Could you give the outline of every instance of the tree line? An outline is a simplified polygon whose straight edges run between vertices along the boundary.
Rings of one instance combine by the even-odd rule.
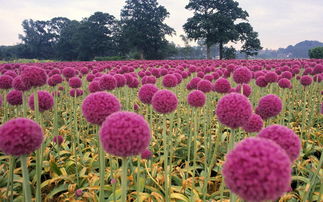
[[[262,49],[258,37],[258,33],[254,31],[247,19],[249,15],[246,11],[239,7],[239,3],[233,0],[190,0],[185,8],[189,10],[193,11],[193,17],[189,18],[183,26],[186,36],[181,36],[185,43],[185,47],[177,47],[165,39],[167,35],[171,36],[175,34],[175,30],[164,22],[170,14],[164,6],[158,4],[157,0],[127,0],[121,11],[120,20],[108,13],[100,12],[96,12],[90,16],[79,21],[73,20],[63,17],[56,17],[46,21],[27,19],[22,22],[23,34],[19,35],[21,43],[14,46],[0,46],[0,59],[9,57],[66,60],[91,60],[101,57],[121,59],[121,58],[150,59],[161,59],[185,55],[189,48],[189,40],[197,41],[200,46],[205,46],[206,58],[210,59],[212,55],[214,56],[215,51],[219,54],[220,58],[233,58],[235,54],[235,49],[224,46],[230,42],[236,43],[238,42],[242,43],[241,52],[248,56],[256,55],[258,50]],[[210,48],[217,46],[216,50]]]

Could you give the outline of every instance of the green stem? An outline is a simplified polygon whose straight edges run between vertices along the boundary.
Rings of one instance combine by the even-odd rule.
[[[75,151],[76,149],[75,143],[74,144],[74,148],[75,164],[75,170],[77,181],[77,186],[79,186],[79,180],[78,163],[78,157],[79,157],[78,153],[80,153],[80,148],[81,150],[79,143],[79,136],[77,122],[77,111],[76,96],[76,92],[75,95],[73,97],[73,108],[74,120],[73,118],[74,124],[74,133],[76,136],[77,140],[76,140],[77,147],[77,151]]]
[[[193,176],[192,185],[192,194],[194,193],[193,191],[195,188],[195,176],[196,168],[197,152],[197,144],[198,128],[198,120],[197,122],[198,114],[198,110],[196,109],[194,109],[194,128],[193,145],[193,165],[192,178]],[[193,194],[191,197],[191,202],[194,199]]]
[[[7,187],[6,198],[9,199],[9,191],[10,193],[10,201],[13,201],[13,177],[15,165],[15,158],[14,156],[10,156],[9,159],[9,175],[7,183]]]
[[[169,202],[169,190],[168,167],[168,140],[166,131],[167,129],[167,117],[168,116],[164,115],[163,128],[163,138],[164,160],[164,170],[165,174],[164,178],[165,182],[165,201],[168,202]]]
[[[231,132],[229,140],[228,148],[228,152],[229,152],[233,149],[235,140],[236,130],[232,129]],[[230,202],[235,202],[236,200],[236,196],[235,194],[231,192],[230,197]]]
[[[140,195],[139,193],[140,189],[139,191],[140,185],[140,180],[139,182],[140,176],[140,158],[138,155],[137,162],[137,186],[136,184],[137,188],[137,201],[140,201]]]
[[[121,202],[126,202],[127,200],[127,174],[128,164],[128,160],[125,156],[123,159],[122,157],[122,168],[121,185],[121,192],[122,190],[121,198]]]
[[[24,155],[20,157],[22,169],[23,179],[23,186],[24,198],[25,202],[31,202],[32,200],[31,191],[29,181],[29,174],[27,166],[27,157]]]
[[[36,151],[36,202],[41,202],[41,179],[42,161],[42,150],[41,148]],[[36,88],[34,91],[34,104],[35,116],[36,122],[41,123],[41,119],[40,115],[39,110],[38,90]]]
[[[99,148],[99,154],[100,170],[99,168],[100,176],[100,189],[99,196],[100,200],[99,200],[100,202],[104,201],[104,182],[105,166],[105,154],[102,146],[100,142],[99,144],[100,145]]]

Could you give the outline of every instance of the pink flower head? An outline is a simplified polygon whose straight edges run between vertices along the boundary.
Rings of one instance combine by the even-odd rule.
[[[106,152],[113,155],[122,157],[126,157],[140,154],[148,147],[151,138],[149,126],[142,116],[132,112],[123,111],[114,113],[107,117],[103,123],[99,133],[100,135],[100,140],[103,147]]]
[[[23,102],[22,96],[22,92],[17,90],[11,90],[7,95],[6,100],[7,98],[7,102],[11,105],[21,105]]]
[[[211,92],[212,90],[212,83],[208,80],[202,80],[200,81],[199,81],[197,85],[197,89],[205,93]]]
[[[90,92],[91,93],[97,92],[102,90],[101,89],[99,85],[99,82],[97,81],[92,81],[88,86],[88,88]]]
[[[63,143],[64,139],[61,135],[57,135],[59,136],[54,136],[52,140],[52,141],[58,145],[61,145]]]
[[[243,125],[243,129],[247,132],[249,133],[258,132],[262,129],[263,125],[263,121],[261,117],[260,116],[256,114],[252,114],[247,123]]]
[[[264,77],[266,82],[268,83],[272,83],[277,81],[278,77],[278,76],[276,72],[268,72],[264,75],[266,76]]]
[[[291,88],[292,86],[292,85],[289,79],[283,78],[279,80],[278,83],[279,87],[282,88]]]
[[[76,74],[75,68],[74,70],[72,67],[65,67],[62,72],[63,76],[68,79],[74,77]]]
[[[38,91],[38,99],[39,111],[42,112],[47,111],[45,110],[50,110],[53,106],[54,105],[54,101],[53,97],[49,92],[45,91]],[[35,110],[34,105],[34,94],[32,94],[29,98],[28,104],[31,109],[34,110]]]
[[[153,95],[152,100],[152,105],[153,107],[157,112],[165,114],[170,113],[176,110],[178,104],[178,100],[176,94],[175,95],[172,91],[166,90],[159,90]]]
[[[275,200],[281,196],[284,193],[289,190],[291,181],[291,163],[287,154],[282,148],[273,141],[263,138],[256,138],[252,137],[245,139],[236,145],[234,149],[227,154],[222,173],[223,173],[225,183],[231,191],[237,194],[238,196],[247,201],[258,201]]]
[[[231,93],[227,95],[226,95],[219,100],[216,107],[216,114],[218,118],[219,121],[223,124],[231,128],[235,129],[242,126],[247,123],[252,114],[252,107],[248,98],[243,95],[236,93]]]
[[[9,155],[20,156],[29,154],[38,149],[42,143],[43,139],[43,133],[41,127],[37,123],[32,120],[24,118],[17,118],[9,121],[3,124],[0,128],[0,150]]]
[[[115,89],[117,87],[117,83],[115,78],[113,76],[109,75],[105,75],[100,78],[99,83],[100,89],[104,90],[108,90],[109,91]]]
[[[255,82],[257,86],[261,87],[265,87],[269,84],[268,83],[265,78],[264,76],[259,76],[256,80],[256,82]]]
[[[203,107],[206,101],[206,97],[204,93],[202,91],[198,90],[194,90],[188,94],[187,99],[188,104],[193,107]]]
[[[158,88],[153,84],[144,84],[140,89],[138,93],[138,96],[141,102],[145,104],[151,104],[152,98],[154,94],[158,91]]]
[[[11,76],[7,75],[1,75],[0,78],[0,89],[10,89],[12,87],[12,83],[13,79]]]
[[[247,98],[248,97],[250,96],[252,92],[252,88],[247,84],[242,84],[243,88],[242,86],[243,96],[244,94]],[[237,89],[235,89],[237,93],[241,93],[241,84],[240,84],[235,88]]]
[[[169,88],[174,87],[176,86],[178,82],[177,77],[173,74],[168,74],[164,76],[162,82],[163,86]]]
[[[262,118],[263,119],[265,120],[272,117],[276,116],[281,112],[282,108],[282,102],[280,98],[276,95],[272,94],[268,94],[268,95],[262,97],[259,101],[258,105],[256,109],[256,114],[260,115]]]
[[[84,92],[83,91],[82,89],[76,89],[74,88],[69,91],[71,92],[69,92],[71,97],[77,97],[82,96]]]
[[[69,86],[72,88],[80,88],[82,85],[82,80],[80,78],[76,77],[73,77],[69,79]]]
[[[218,78],[220,79],[216,80],[215,84],[214,82],[213,90],[219,93],[228,93],[230,91],[231,87],[231,85],[229,81],[225,78]]]
[[[120,110],[121,106],[119,101],[113,94],[105,92],[98,92],[88,95],[84,100],[82,106],[82,110],[83,114],[87,121],[93,124],[101,125],[105,119],[105,118],[111,114]]]
[[[26,86],[39,87],[45,85],[47,82],[47,76],[46,71],[38,67],[32,66],[26,66],[28,67],[24,67],[23,71],[21,73],[21,78],[23,82]]]
[[[285,150],[289,157],[291,161],[293,161],[297,159],[300,153],[301,149],[301,143],[300,139],[294,132],[294,131],[284,126],[280,125],[272,125],[263,129],[257,136],[262,138],[266,138],[271,140],[275,142],[279,145]]]
[[[305,75],[300,78],[300,82],[303,86],[307,86],[311,84],[313,81],[312,77],[307,75]]]
[[[152,152],[148,149],[145,149],[141,154],[141,158],[144,159],[149,159],[153,156]]]
[[[21,76],[17,76],[17,78],[16,76],[12,83],[13,88],[17,90],[23,91],[27,91],[31,89],[31,88],[30,84],[29,86],[23,82]]]
[[[235,69],[233,73],[233,79],[236,83],[240,84],[245,83],[249,83],[251,81],[252,77],[252,73],[248,68],[244,67],[240,67],[236,69]]]

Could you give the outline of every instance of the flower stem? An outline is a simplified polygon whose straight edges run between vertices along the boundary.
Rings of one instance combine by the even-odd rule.
[[[126,202],[127,200],[127,174],[128,164],[128,160],[125,156],[123,159],[122,157],[122,168],[121,185],[121,192],[122,190],[121,200],[122,202]]]
[[[164,115],[163,128],[163,137],[164,159],[164,170],[165,174],[164,178],[165,182],[165,201],[168,202],[169,202],[169,188],[168,171],[168,140],[166,131],[167,129],[167,117],[168,116]]]
[[[32,200],[31,192],[30,188],[29,179],[29,175],[27,165],[27,157],[24,155],[20,157],[22,169],[23,179],[23,186],[24,198],[25,202],[31,202]]]
[[[99,145],[99,154],[100,170],[99,168],[100,176],[100,189],[99,196],[100,200],[98,201],[104,201],[104,182],[105,166],[105,154],[102,146],[99,142],[100,147]]]

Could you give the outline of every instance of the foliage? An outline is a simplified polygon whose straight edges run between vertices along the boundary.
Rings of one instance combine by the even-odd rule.
[[[140,53],[141,59],[159,59],[163,58],[167,50],[167,46],[168,42],[165,38],[166,35],[172,35],[175,31],[170,27],[163,21],[170,15],[164,6],[158,5],[157,0],[149,0],[145,1],[139,0],[127,0],[125,5],[121,12],[121,28],[122,32],[121,37],[126,43],[129,49]]]
[[[242,25],[248,24],[247,22],[248,12],[239,7],[239,3],[233,0],[229,0],[225,1],[221,0],[190,0],[185,9],[194,10],[194,16],[190,18],[186,22],[183,27],[189,38],[196,40],[205,40],[205,44],[207,47],[207,57],[210,58],[210,52],[209,47],[214,44],[219,44],[220,58],[221,60],[223,56],[223,45],[231,41],[231,42],[242,41],[242,42],[247,41],[245,37],[252,36],[258,38],[255,34],[251,35],[250,32],[253,32],[253,30],[238,29],[245,26]],[[254,50],[258,47],[254,45],[254,43],[249,43],[255,41],[255,39],[249,39],[247,45],[245,46],[246,50],[249,49],[250,45],[251,44]],[[252,26],[249,23],[249,28]]]
[[[235,48],[231,46],[232,47],[224,47],[223,54],[224,59],[235,59],[236,57],[236,50]]]
[[[323,47],[315,47],[317,48],[313,48],[309,50],[309,57],[315,59],[323,59]]]

